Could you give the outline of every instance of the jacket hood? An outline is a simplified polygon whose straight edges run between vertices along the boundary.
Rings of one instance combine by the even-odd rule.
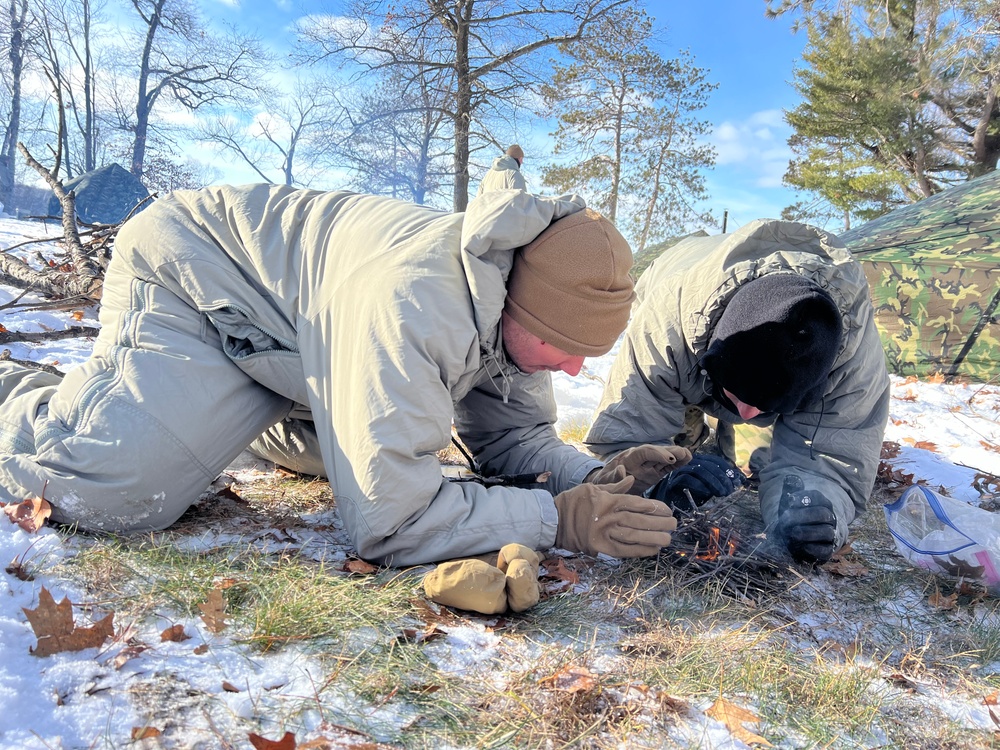
[[[534,195],[521,191],[486,192],[470,201],[463,220],[461,243],[461,256],[472,298],[477,330],[483,346],[488,349],[495,341],[496,333],[506,296],[506,287],[516,250],[532,241],[554,221],[584,209],[585,201],[578,195],[551,197]]]
[[[679,261],[684,264],[684,277],[698,282],[681,286],[681,308],[688,311],[681,322],[684,336],[696,357],[700,359],[708,348],[712,334],[728,304],[739,287],[751,280],[773,273],[795,273],[804,277],[829,294],[841,313],[844,333],[835,362],[840,362],[852,355],[859,339],[847,333],[863,324],[866,316],[860,316],[860,306],[868,302],[867,282],[862,271],[836,236],[806,224],[775,220],[755,220],[733,233],[685,239],[667,251],[671,257],[670,271],[676,273]],[[640,300],[662,281],[657,273],[646,272],[640,280],[636,291]],[[661,275],[668,264],[662,264]]]
[[[498,171],[505,170],[519,170],[520,166],[515,158],[509,155],[506,155],[495,158],[491,168]]]

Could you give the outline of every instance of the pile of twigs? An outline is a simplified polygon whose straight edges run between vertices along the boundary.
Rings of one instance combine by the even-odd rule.
[[[763,549],[767,541],[754,537],[741,537],[735,529],[732,517],[726,517],[726,511],[734,506],[731,502],[710,509],[699,509],[692,512],[677,512],[678,526],[670,546],[662,551],[661,556],[672,567],[682,573],[685,585],[713,585],[723,593],[745,603],[756,603],[761,596],[774,596],[786,591],[790,582],[800,577],[792,575],[789,563]]]

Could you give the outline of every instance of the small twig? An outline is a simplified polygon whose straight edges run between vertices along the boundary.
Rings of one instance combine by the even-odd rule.
[[[32,343],[38,343],[44,341],[52,341],[85,336],[96,336],[100,333],[97,327],[76,326],[68,329],[36,332],[12,331],[0,331],[0,344],[25,342]]]
[[[65,374],[53,366],[29,360],[16,359],[12,357],[9,349],[4,349],[0,354],[0,361],[7,361],[32,369],[41,370],[61,377]]]

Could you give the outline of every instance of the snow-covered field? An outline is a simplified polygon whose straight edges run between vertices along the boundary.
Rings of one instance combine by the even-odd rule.
[[[174,734],[172,747],[194,747],[210,738],[209,725],[264,713],[280,718],[309,700],[330,670],[293,645],[273,655],[252,653],[225,634],[212,634],[200,618],[178,618],[166,611],[156,622],[114,622],[148,649],[121,664],[127,638],[118,638],[98,649],[59,653],[41,658],[30,654],[37,642],[23,610],[37,608],[43,585],[59,600],[66,596],[76,605],[88,605],[87,592],[43,573],[30,581],[6,574],[0,603],[0,750],[128,747],[134,728],[144,726],[143,700],[123,700],[137,675],[183,675],[186,686],[214,704],[211,719],[192,729],[189,739]],[[977,474],[1000,475],[1000,388],[996,385],[950,385],[895,379],[891,418],[885,439],[901,444],[893,466],[957,497],[972,501],[980,496],[972,486]],[[500,646],[500,637],[472,621],[426,647],[443,669],[464,670],[490,662]],[[67,538],[46,527],[31,536],[0,518],[0,561],[9,567],[28,560],[52,562],[76,553],[77,539]],[[573,379],[560,374],[554,378],[562,427],[587,422],[601,394],[601,378],[609,369],[613,353],[588,363],[588,375]],[[24,312],[16,308],[0,310],[0,322],[8,331],[60,329],[70,323],[96,325],[95,311]],[[92,343],[83,338],[35,346],[10,344],[11,357],[54,364],[64,371],[84,361]],[[699,712],[676,730],[675,738],[706,748],[745,747],[721,724]],[[41,225],[0,218],[0,249],[41,233]],[[984,730],[992,727],[986,707],[965,701],[953,709],[967,726]],[[372,709],[372,725],[405,721],[389,705]],[[192,639],[181,642],[160,641],[161,630],[180,623]],[[300,739],[321,726],[322,716],[306,717]],[[244,467],[232,471],[244,483],[263,473]],[[17,290],[0,287],[0,305],[13,300]],[[86,621],[78,607],[73,611],[78,622]],[[222,688],[225,681],[239,692]]]

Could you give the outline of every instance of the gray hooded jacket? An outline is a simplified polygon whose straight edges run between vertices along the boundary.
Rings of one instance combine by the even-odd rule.
[[[807,488],[819,490],[833,502],[838,519],[837,544],[847,540],[847,526],[865,506],[874,483],[889,406],[889,384],[884,354],[874,323],[867,281],[860,266],[833,236],[810,226],[791,222],[758,220],[731,234],[686,239],[669,249],[646,270],[637,286],[637,305],[614,364],[595,420],[584,442],[595,452],[606,456],[642,443],[668,444],[683,431],[685,406],[693,405],[729,424],[745,421],[713,398],[713,385],[699,364],[727,302],[740,285],[768,273],[793,272],[809,278],[830,294],[842,313],[844,336],[821,399],[789,415],[763,414],[749,421],[756,425],[774,424],[771,463],[761,471],[760,498],[764,522],[770,526],[775,523],[784,475],[799,474]]]
[[[285,415],[311,413],[324,466],[347,530],[360,556],[398,566],[488,552],[512,541],[540,549],[553,545],[558,517],[552,496],[579,483],[601,463],[558,440],[553,426],[557,416],[549,373],[521,374],[504,356],[499,325],[514,251],[532,240],[553,221],[585,207],[579,197],[546,198],[509,190],[473,200],[465,214],[451,214],[382,197],[256,185],[173,192],[128,222],[119,233],[101,311],[102,330],[92,358],[44,396],[47,406],[19,395],[0,407],[0,497],[19,500],[45,489],[59,519],[113,532],[168,527],[198,496],[210,480],[262,430]],[[547,485],[530,488],[493,487],[444,481],[436,453],[449,445],[453,424],[486,473],[553,473]]]
[[[508,154],[495,159],[491,168],[484,176],[478,188],[477,196],[489,191],[514,190],[526,190],[526,183],[516,159]]]

